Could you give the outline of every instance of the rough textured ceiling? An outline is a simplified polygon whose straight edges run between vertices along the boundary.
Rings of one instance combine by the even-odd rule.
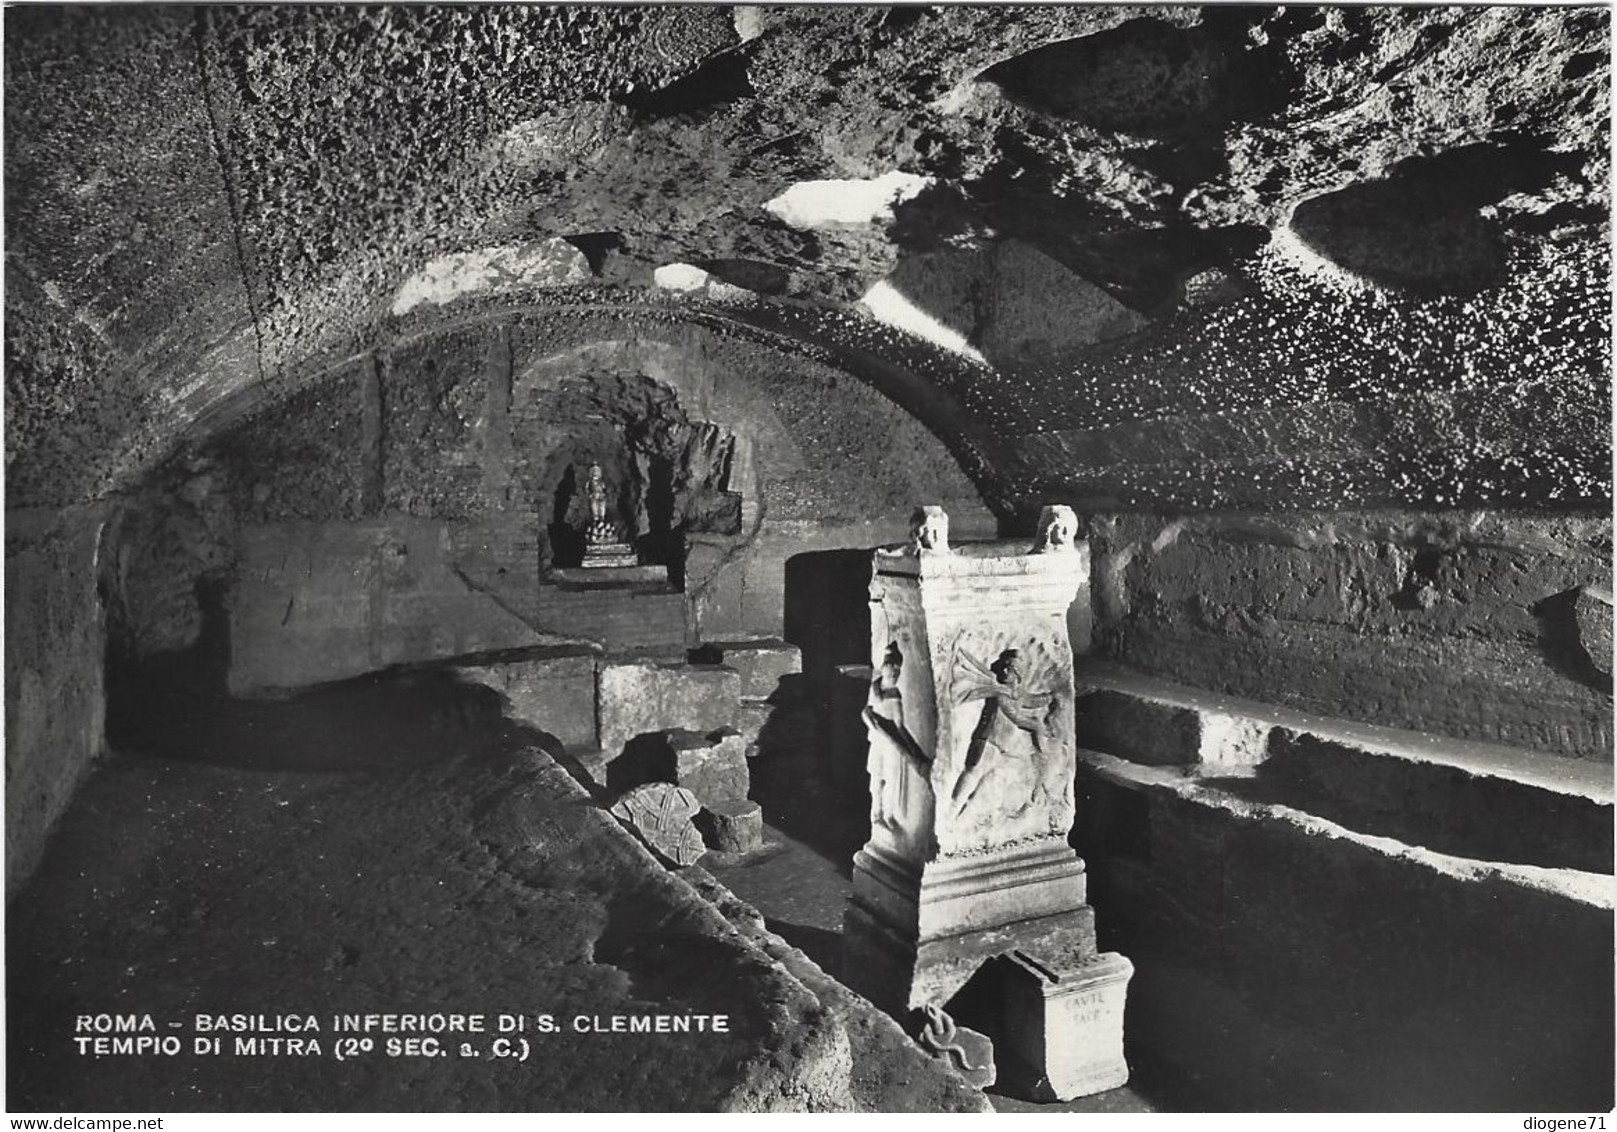
[[[923,379],[972,420],[970,446],[996,504],[1059,493],[1099,506],[1223,506],[1259,503],[1584,504],[1609,500],[1607,171],[1608,13],[1582,8],[800,7],[10,9],[6,14],[8,505],[59,504],[112,491],[227,405],[297,384],[334,360],[493,301],[649,307],[663,319],[688,311],[781,335],[780,341]],[[874,207],[832,223],[781,203],[794,184],[876,180]],[[931,342],[884,326],[921,315]]]

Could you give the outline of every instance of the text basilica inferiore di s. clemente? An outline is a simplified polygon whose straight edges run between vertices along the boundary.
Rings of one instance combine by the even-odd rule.
[[[632,1013],[557,1015],[549,1013],[449,1013],[378,1012],[317,1015],[311,1013],[195,1014],[184,1020],[159,1020],[150,1014],[83,1014],[76,1016],[72,1041],[83,1056],[334,1056],[340,1059],[371,1054],[392,1057],[486,1057],[525,1060],[531,1051],[527,1036],[630,1034],[729,1034],[729,1014],[671,1013]]]

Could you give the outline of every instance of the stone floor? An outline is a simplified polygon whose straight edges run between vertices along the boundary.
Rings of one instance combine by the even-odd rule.
[[[677,876],[664,871],[592,801],[554,739],[505,720],[489,691],[427,672],[325,688],[282,701],[165,702],[167,746],[141,732],[142,745],[179,758],[124,753],[93,772],[54,835],[43,865],[8,911],[8,1097],[12,1110],[113,1109],[172,1111],[420,1110],[445,1111],[812,1109],[940,1111],[982,1109],[984,1098],[922,1055],[891,1021],[835,983],[851,855],[866,836],[863,802],[828,787],[803,714],[753,766],[754,791],[770,818],[765,848],[736,858],[712,854]],[[574,1015],[730,1013],[729,1036],[535,1035],[528,1062],[493,1057],[493,1034],[472,1040],[477,1056],[388,1057],[381,1048],[338,1060],[329,1016],[348,1012],[551,1014],[565,1026]],[[197,1014],[315,1014],[321,1021],[319,1055],[241,1055],[195,1055]],[[83,1014],[151,1015],[159,1036],[181,1036],[183,1054],[83,1056],[74,1047],[74,1019]],[[1064,1105],[1033,1105],[991,1093],[987,1101],[1002,1111],[1157,1111],[1160,1094],[1134,1086]]]
[[[291,703],[255,705],[230,719],[184,720],[186,762],[127,753],[106,761],[85,783],[8,918],[8,1101],[11,1111],[141,1111],[982,1110],[983,1098],[919,1053],[888,1020],[832,983],[789,946],[657,866],[525,732],[414,686],[377,684]],[[338,1059],[329,1016],[352,1012],[553,1014],[565,1032],[531,1038],[528,1060],[496,1057],[491,1035],[449,1043],[440,1057],[388,1056],[381,1045]],[[197,1014],[317,1014],[322,1024],[320,1055],[250,1056],[193,1054]],[[74,1047],[75,1018],[95,1014],[151,1015],[158,1036],[181,1036],[183,1054],[83,1056]],[[688,1013],[730,1015],[730,1033],[695,1035],[565,1033],[573,1017]]]

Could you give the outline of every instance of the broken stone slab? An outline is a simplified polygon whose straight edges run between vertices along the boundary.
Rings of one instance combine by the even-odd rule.
[[[597,745],[595,700],[596,662],[592,654],[571,655],[523,659],[460,667],[456,671],[464,678],[490,687],[506,699],[508,717],[530,725],[556,737],[569,751],[589,749]]]
[[[1269,757],[1272,726],[1263,721],[1218,712],[1204,711],[1200,713],[1199,764],[1200,773],[1230,777],[1249,777],[1255,775]]]
[[[692,819],[702,807],[690,791],[665,783],[648,783],[628,791],[611,808],[611,813],[633,829],[657,855],[679,867],[694,864],[707,849]]]
[[[1262,720],[1201,707],[1178,704],[1109,689],[1095,689],[1081,699],[1077,709],[1077,740],[1081,746],[1128,758],[1143,765],[1197,767],[1202,773],[1229,776],[1251,776],[1268,759],[1271,725]]]
[[[751,787],[743,736],[731,728],[705,734],[679,728],[663,733],[662,771],[668,781],[691,792],[703,806],[710,808],[719,803],[746,800]]]
[[[748,852],[763,846],[763,818],[760,804],[747,800],[741,799],[716,802],[704,808],[698,819],[698,824],[705,832],[707,844],[713,849],[724,852]]]
[[[797,646],[776,638],[754,640],[705,643],[693,652],[693,659],[702,663],[721,664],[735,669],[741,676],[741,694],[744,699],[759,700],[770,699],[780,701],[791,697],[794,690],[794,677],[800,676],[802,669],[801,651]]]
[[[730,667],[649,661],[606,661],[598,666],[596,699],[601,748],[614,758],[634,737],[680,728],[706,733],[735,725],[740,693],[740,675]]]
[[[850,904],[844,919],[842,974],[844,983],[899,1019],[927,1002],[946,1004],[956,1017],[992,1036],[993,1027],[981,1011],[959,1011],[951,1001],[989,962],[1018,948],[1040,954],[1052,952],[1078,957],[1097,955],[1094,910],[1086,905],[1070,912],[1039,916],[1001,925],[928,938],[916,943],[910,932],[894,925],[896,916],[921,912],[911,903],[907,908],[900,903],[877,912],[857,902]],[[903,898],[896,890],[889,896]]]
[[[1003,968],[1004,1013],[1000,1036],[1001,1085],[1007,1092],[1034,1101],[1066,1101],[1120,1087],[1130,1078],[1123,1046],[1124,1005],[1133,965],[1118,953],[1104,953],[1074,962],[1068,957],[1017,950],[1009,954]]]

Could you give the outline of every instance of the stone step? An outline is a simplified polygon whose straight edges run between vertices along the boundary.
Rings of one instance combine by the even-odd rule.
[[[1613,793],[1610,767],[1553,755],[1312,716],[1281,707],[1197,690],[1109,665],[1091,663],[1079,671],[1078,682],[1094,690],[1078,701],[1078,744],[1146,766],[1173,767],[1251,801],[1289,806],[1360,830],[1468,858],[1609,873],[1612,869]]]

